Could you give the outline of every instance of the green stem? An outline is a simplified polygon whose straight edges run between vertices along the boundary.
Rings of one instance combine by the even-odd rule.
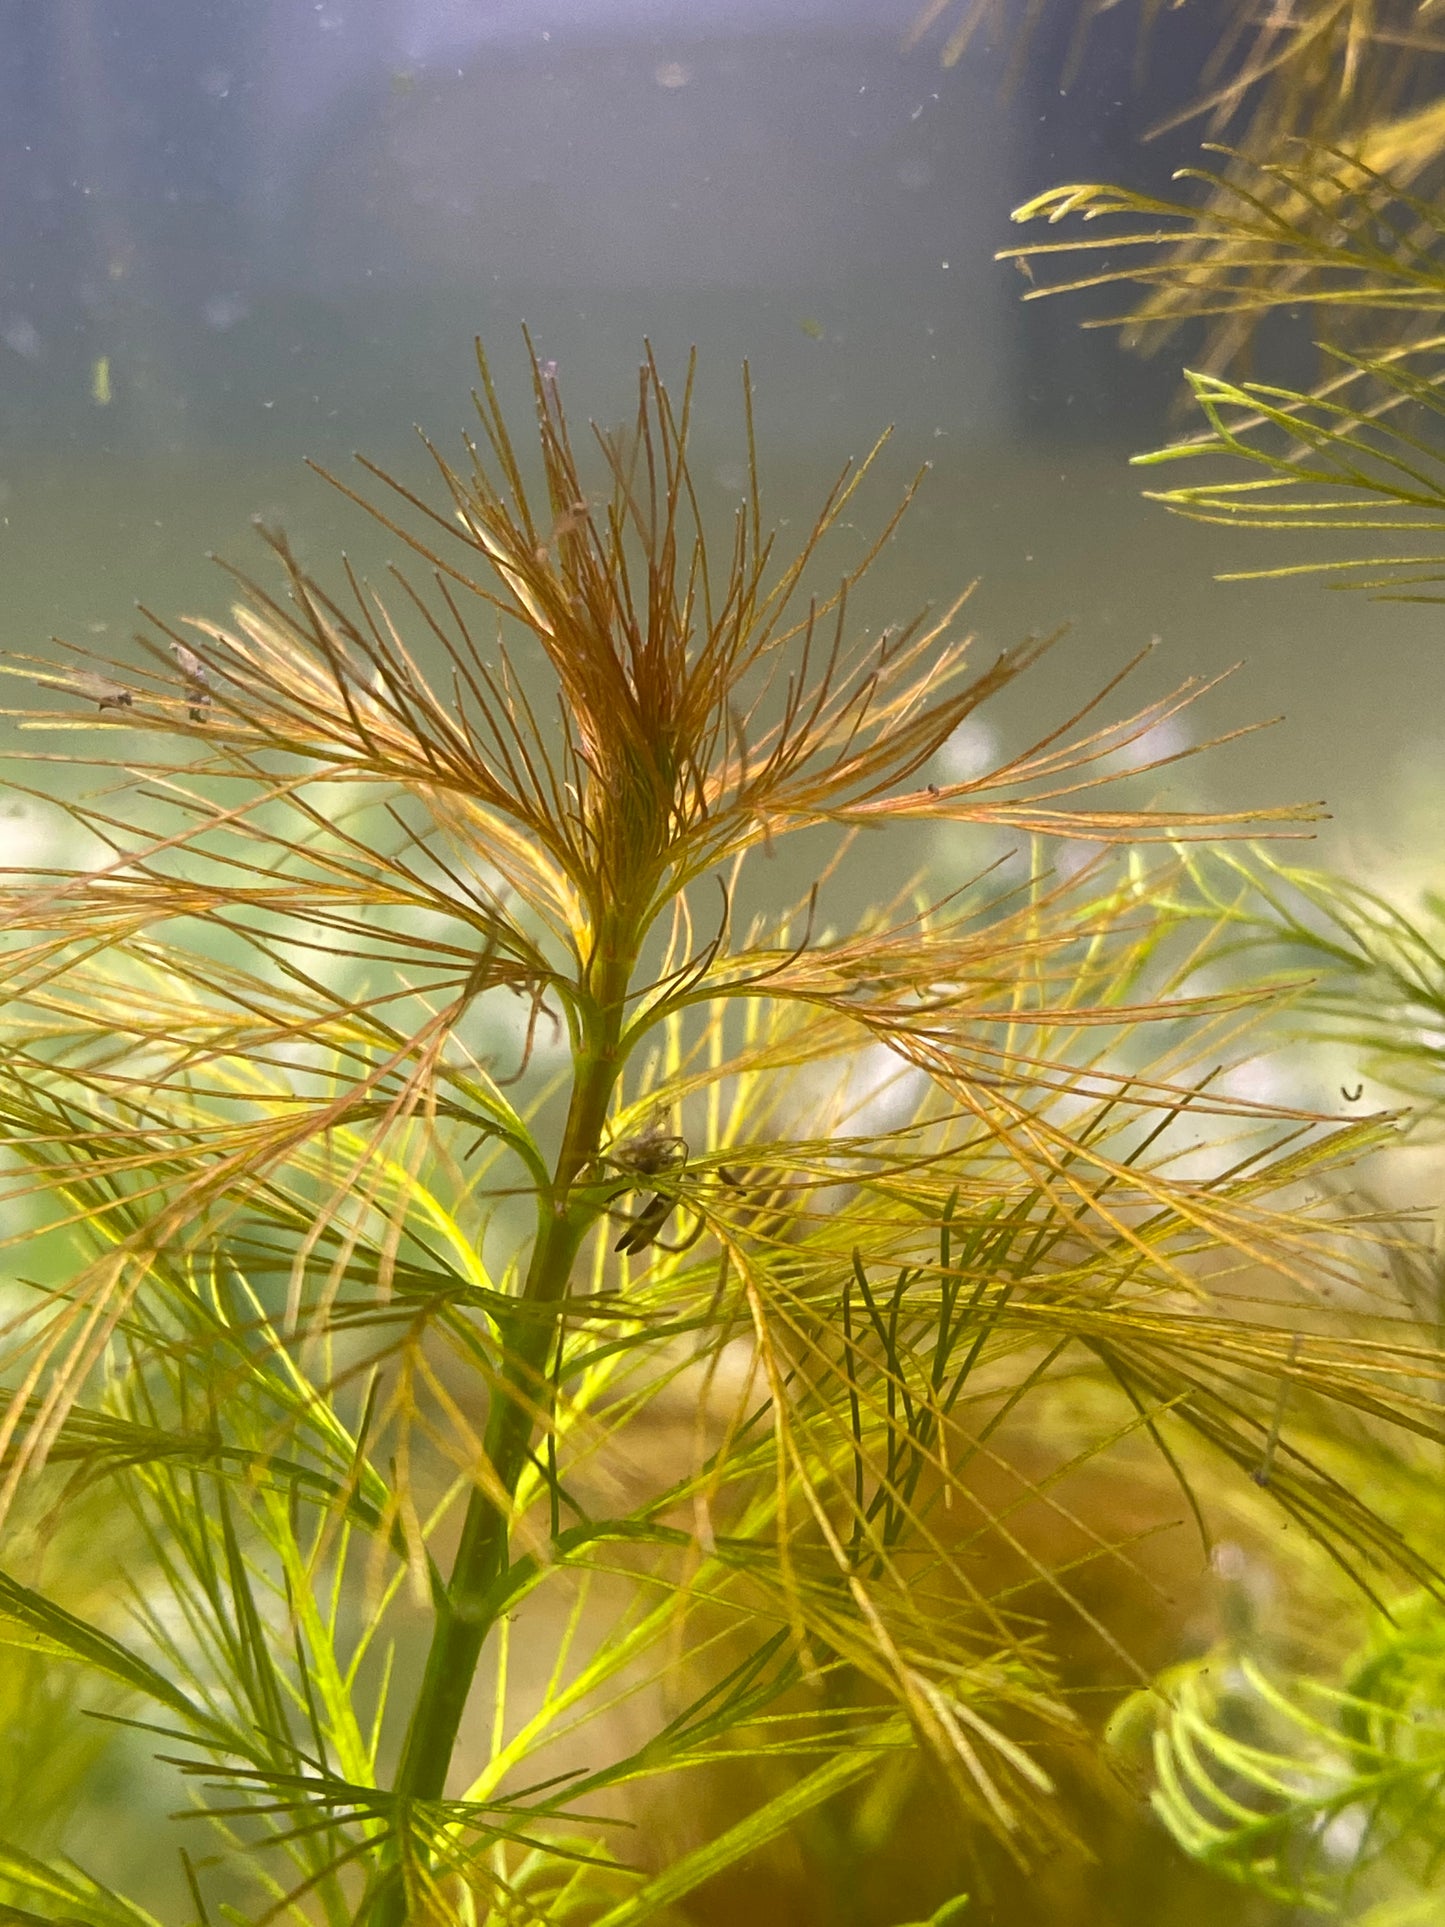
[[[538,1199],[538,1230],[519,1303],[521,1314],[500,1332],[501,1370],[493,1393],[483,1442],[490,1473],[486,1490],[479,1483],[471,1493],[448,1586],[437,1610],[432,1639],[394,1783],[398,1828],[404,1826],[406,1802],[442,1799],[457,1737],[482,1651],[503,1602],[503,1581],[508,1570],[511,1503],[533,1447],[547,1385],[547,1367],[557,1320],[542,1314],[566,1295],[578,1249],[601,1208],[589,1196],[573,1197],[575,1182],[596,1161],[602,1145],[607,1113],[621,1065],[620,1045],[636,944],[615,942],[615,928],[601,934],[590,977],[592,1020],[579,1058],[564,1134],[550,1186]],[[407,1896],[394,1863],[363,1913],[375,1927],[405,1927]]]

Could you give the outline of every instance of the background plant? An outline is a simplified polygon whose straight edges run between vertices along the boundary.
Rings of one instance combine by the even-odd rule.
[[[1203,328],[1200,361],[1185,377],[1207,429],[1139,461],[1205,461],[1207,480],[1157,493],[1174,512],[1235,527],[1308,533],[1313,548],[1281,565],[1233,573],[1282,576],[1326,571],[1332,587],[1366,587],[1382,598],[1439,601],[1441,368],[1437,313],[1442,290],[1438,64],[1419,62],[1416,105],[1398,114],[1351,97],[1352,77],[1391,57],[1385,21],[1362,18],[1357,62],[1322,66],[1315,90],[1331,128],[1278,124],[1237,151],[1217,149],[1178,199],[1097,184],[1062,187],[1020,209],[1018,218],[1099,222],[1097,233],[1019,252],[1058,260],[1085,249],[1085,271],[1060,284],[1078,290],[1120,281],[1141,292],[1124,324],[1135,338],[1189,321]],[[1438,1602],[1425,1597],[1400,1601],[1353,1655],[1327,1649],[1294,1666],[1238,1637],[1165,1676],[1125,1719],[1153,1729],[1154,1805],[1189,1853],[1286,1904],[1373,1923],[1431,1918],[1439,1897]],[[1345,1103],[1406,1098],[1408,1132],[1421,1151],[1436,1141],[1440,1112],[1441,961],[1438,894],[1414,907],[1382,888],[1258,858],[1191,866],[1209,909],[1234,921],[1238,966],[1253,980],[1305,971],[1311,980],[1292,1021],[1302,1048],[1341,1070]],[[1390,1292],[1398,1325],[1439,1344],[1441,1269],[1429,1222],[1437,1183],[1424,1180],[1390,1234]],[[1325,365],[1316,385],[1245,378],[1232,364],[1271,316],[1307,314]],[[1433,1510],[1433,1471],[1399,1459],[1379,1441],[1374,1484],[1384,1503]]]

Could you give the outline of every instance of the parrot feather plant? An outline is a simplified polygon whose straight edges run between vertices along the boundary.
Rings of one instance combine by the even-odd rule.
[[[97,1702],[184,1784],[174,1916],[241,1921],[631,1924],[683,1917],[688,1897],[906,1759],[959,1804],[958,1891],[992,1852],[1022,1858],[1070,1828],[1061,1779],[1088,1750],[1039,1602],[1101,1635],[1133,1684],[1144,1675],[1078,1591],[1079,1568],[1134,1557],[1109,1524],[1074,1512],[1069,1477],[1128,1445],[1159,1467],[1165,1519],[1205,1515],[1222,1478],[1293,1520],[1366,1584],[1377,1568],[1432,1585],[1430,1566],[1315,1447],[1340,1409],[1440,1438],[1434,1353],[1336,1330],[1323,1292],[1375,1263],[1316,1180],[1390,1129],[1276,1110],[1230,1088],[1228,1068],[1277,991],[1210,987],[1208,933],[1156,909],[1173,838],[1240,833],[1261,819],[1096,802],[1197,684],[1109,724],[1097,708],[1041,721],[1029,746],[969,781],[931,781],[930,761],[977,706],[1039,666],[1035,643],[979,667],[949,612],[877,634],[853,627],[849,595],[894,525],[821,596],[806,587],[862,476],[845,472],[795,557],[776,563],[752,476],[718,561],[686,461],[694,377],[674,401],[648,354],[631,431],[573,444],[550,367],[532,362],[537,450],[524,461],[482,361],[478,436],[435,466],[438,499],[369,467],[375,514],[423,572],[324,588],[274,535],[279,587],[249,583],[229,622],[153,623],[136,662],[11,660],[52,705],[16,716],[94,753],[102,787],[59,799],[91,851],[77,868],[8,873],[3,894],[8,998],[0,1087],[17,1254],[3,1334],[4,1638],[91,1678]],[[849,929],[830,925],[828,897],[858,838],[909,824],[993,826],[1022,849],[941,903],[911,885]],[[2,1842],[0,1885],[18,1919],[52,1907],[100,1927],[152,1917],[77,1862]],[[70,1606],[45,1572],[46,1523],[101,1496],[135,1522],[113,1586]],[[835,841],[806,900],[742,919],[744,877],[798,832]],[[736,1766],[758,1794],[715,1828],[692,1823],[689,1790]],[[1165,847],[1051,873],[1038,853],[1050,836]],[[1032,1526],[1042,1517],[1085,1536],[1053,1561]],[[1063,1396],[1084,1433],[1043,1423]],[[1053,1462],[1017,1456],[1022,1429]]]

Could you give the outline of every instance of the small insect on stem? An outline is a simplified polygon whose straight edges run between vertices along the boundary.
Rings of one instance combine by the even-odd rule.
[[[65,685],[46,681],[41,687],[64,687],[95,702],[99,711],[103,712],[108,708],[133,708],[133,695],[131,691],[105,677],[84,670],[72,671]]]
[[[189,720],[197,723],[204,722],[212,700],[209,688],[209,673],[206,666],[194,652],[178,641],[172,641],[170,646],[181,674],[185,680]]]
[[[687,1163],[689,1148],[685,1140],[654,1125],[636,1136],[618,1141],[600,1160],[628,1177],[646,1178],[665,1174],[680,1175]],[[613,1250],[631,1255],[645,1250],[656,1240],[675,1206],[676,1197],[660,1191],[654,1194],[632,1220]]]
[[[557,517],[546,541],[538,544],[534,552],[535,561],[545,564],[556,546],[563,538],[585,532],[589,524],[590,516],[589,505],[584,501],[575,499]]]
[[[631,1255],[644,1251],[655,1242],[674,1206],[675,1201],[658,1192],[648,1202],[613,1246],[614,1252]]]

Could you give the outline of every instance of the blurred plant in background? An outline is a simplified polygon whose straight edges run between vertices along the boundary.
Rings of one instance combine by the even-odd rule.
[[[1108,1704],[1178,1651],[1150,1589],[1199,1583],[1216,1519],[1256,1537],[1289,1529],[1321,1601],[1437,1584],[1428,1530],[1361,1468],[1433,1454],[1445,1439],[1435,1336],[1402,1331],[1378,1289],[1388,1238],[1342,1202],[1346,1171],[1394,1128],[1258,1103],[1230,1082],[1294,986],[1222,982],[1234,917],[1202,917],[1177,840],[1247,833],[1258,817],[1099,806],[1098,786],[1141,774],[1134,747],[1204,692],[1194,683],[1114,724],[1084,713],[1041,722],[1028,748],[946,782],[932,760],[977,708],[1028,670],[1048,706],[1044,644],[975,667],[955,613],[869,634],[850,622],[849,595],[874,554],[841,521],[862,476],[841,479],[795,558],[775,563],[753,467],[719,566],[685,461],[693,377],[675,402],[648,357],[630,430],[574,447],[550,365],[533,362],[536,457],[519,454],[486,372],[460,468],[433,450],[440,502],[382,474],[381,519],[427,574],[326,590],[273,535],[280,589],[249,583],[229,624],[152,622],[143,660],[11,663],[60,703],[19,717],[93,760],[102,787],[64,805],[91,854],[76,866],[11,875],[3,894],[8,993],[0,1094],[23,1279],[7,1304],[1,1441],[10,1564],[0,1583],[7,1693],[77,1664],[133,1749],[123,1803],[134,1900],[78,1864],[49,1794],[41,1824],[11,1806],[0,1872],[13,1916],[137,1924],[163,1858],[177,1867],[168,1918],[345,1922],[708,1920],[805,1867],[793,1920],[951,1919],[1048,1886],[1119,1809],[1095,1739]],[[1005,825],[1034,853],[937,902],[906,882],[852,929],[829,923],[832,878],[894,825]],[[101,1587],[55,1541],[101,1507],[119,1539]],[[768,859],[795,834],[816,882],[800,902],[768,902]],[[911,1826],[924,1842],[907,1891],[869,1869]],[[1102,845],[1099,859],[1056,877],[1040,852],[1059,834]],[[808,589],[820,551],[841,555],[839,588]],[[511,1050],[498,1052],[498,1008],[519,1013]]]
[[[1445,1819],[1445,1701],[1441,1671],[1445,1618],[1437,1593],[1424,1591],[1382,1601],[1383,1609],[1355,1651],[1341,1654],[1328,1639],[1290,1659],[1274,1651],[1248,1612],[1203,1655],[1169,1669],[1115,1712],[1110,1735],[1123,1756],[1150,1761],[1153,1807],[1180,1845],[1201,1862],[1289,1908],[1378,1927],[1438,1918]],[[1414,915],[1349,879],[1281,864],[1255,852],[1241,861],[1218,853],[1188,860],[1193,915],[1234,922],[1237,966],[1253,980],[1309,972],[1291,1026],[1303,1051],[1346,1071],[1338,1095],[1347,1106],[1402,1096],[1401,1144],[1438,1152],[1445,1086],[1445,953],[1441,950],[1438,897]],[[1377,1202],[1388,1272],[1380,1297],[1393,1299],[1395,1328],[1439,1350],[1445,1329],[1445,1268],[1439,1248],[1438,1155],[1429,1159],[1419,1207],[1398,1213]],[[1377,1502],[1397,1517],[1410,1512],[1437,1546],[1443,1533],[1437,1457],[1398,1453],[1383,1436],[1368,1442],[1357,1429],[1354,1442]],[[1376,1183],[1394,1182],[1398,1148],[1371,1167]],[[1350,1188],[1357,1209],[1369,1198],[1358,1178]]]
[[[1196,123],[1217,160],[1213,171],[1188,172],[1196,196],[1188,205],[1099,185],[1052,190],[1019,211],[1018,219],[1080,211],[1088,219],[1112,212],[1148,215],[1154,226],[1062,246],[1107,252],[1104,271],[1068,284],[1077,289],[1118,280],[1135,281],[1145,291],[1127,314],[1086,325],[1119,327],[1135,349],[1157,349],[1188,321],[1208,318],[1195,365],[1212,373],[1239,366],[1269,309],[1336,301],[1330,322],[1342,331],[1361,315],[1354,296],[1331,291],[1318,269],[1350,239],[1394,260],[1388,272],[1400,276],[1409,257],[1361,204],[1373,181],[1388,186],[1389,198],[1432,187],[1445,150],[1444,39],[1433,0],[1302,0],[1265,10],[1241,0],[1201,8],[1143,0],[1132,10],[1113,0],[1052,8],[1043,0],[1018,9],[1011,0],[929,0],[907,38],[915,46],[946,25],[941,58],[952,66],[980,36],[996,37],[1010,49],[1014,70],[1036,55],[1040,28],[1050,17],[1072,20],[1072,42],[1062,81],[1076,79],[1092,33],[1107,14],[1134,12],[1138,18],[1134,81],[1148,97],[1151,59],[1170,59],[1167,30],[1188,15],[1207,18],[1213,43],[1184,105],[1159,117],[1150,135]],[[1144,251],[1137,270],[1117,267],[1120,249]],[[1036,246],[1014,252],[1022,262],[1050,251]]]
[[[1439,308],[1445,281],[1439,170],[1445,151],[1444,69],[1427,5],[1376,8],[1323,0],[1261,25],[1262,41],[1221,100],[1263,87],[1264,105],[1238,146],[1209,146],[1214,165],[1180,170],[1194,197],[1173,199],[1097,182],[1056,187],[1016,210],[1015,220],[1101,222],[1098,232],[1006,251],[1027,266],[1087,256],[1087,272],[1030,291],[1026,299],[1120,283],[1143,291],[1128,312],[1088,324],[1119,327],[1134,345],[1158,342],[1183,323],[1203,323],[1200,355],[1185,377],[1209,430],[1136,460],[1150,464],[1218,457],[1255,473],[1162,492],[1155,498],[1194,518],[1256,528],[1428,535],[1442,528]],[[1323,380],[1309,390],[1228,375],[1267,318],[1281,314],[1307,322],[1324,361]],[[1266,576],[1324,567],[1341,573],[1341,586],[1359,585],[1415,598],[1440,579],[1436,555],[1403,553],[1398,542],[1379,553],[1253,571]],[[1390,113],[1407,79],[1430,98],[1401,117]]]
[[[1035,294],[1125,284],[1138,298],[1115,322],[1137,346],[1197,323],[1197,355],[1185,378],[1207,430],[1137,460],[1205,462],[1209,480],[1156,493],[1176,513],[1237,527],[1314,533],[1310,556],[1235,575],[1302,576],[1326,570],[1332,587],[1366,587],[1382,598],[1439,601],[1445,575],[1441,304],[1445,283],[1440,42],[1431,7],[1310,3],[1261,18],[1250,54],[1201,103],[1217,134],[1234,115],[1234,144],[1180,175],[1189,191],[1176,199],[1101,183],[1061,186],[1019,209],[1017,219],[1099,223],[1087,235],[1010,250],[1033,271],[1080,255],[1085,270]],[[1207,1655],[1169,1670],[1117,1714],[1114,1730],[1125,1752],[1152,1736],[1153,1805],[1185,1851],[1287,1908],[1377,1924],[1437,1919],[1442,1881],[1442,1616],[1437,1596],[1395,1597],[1353,1655],[1328,1638],[1290,1658],[1262,1652],[1257,1629],[1221,1638]],[[1306,979],[1288,1026],[1311,1058],[1344,1070],[1339,1096],[1347,1106],[1405,1098],[1404,1135],[1423,1151],[1440,1142],[1445,971],[1438,887],[1415,908],[1380,888],[1255,857],[1188,859],[1190,915],[1234,924],[1233,964],[1250,983]],[[1439,1241],[1420,1223],[1438,1208],[1438,1157],[1410,1211],[1374,1204],[1386,1243],[1395,1329],[1439,1348],[1442,1310]],[[1442,1533],[1434,1458],[1424,1464],[1375,1439],[1369,1492],[1391,1514],[1411,1509],[1438,1552]],[[1248,378],[1238,365],[1271,316],[1308,321],[1325,365],[1314,387]],[[1321,554],[1317,534],[1344,532],[1349,548]],[[1389,1184],[1395,1168],[1384,1160],[1369,1181]]]
[[[1432,0],[1297,0],[1291,6],[1264,13],[1236,1],[1208,9],[1215,37],[1211,55],[1198,75],[1197,92],[1183,118],[1201,121],[1211,133],[1243,126],[1250,141],[1297,134],[1330,140],[1348,125],[1378,121],[1397,107],[1419,76],[1421,56],[1445,47],[1434,31]],[[976,40],[997,36],[1010,50],[1016,65],[1035,51],[1040,30],[1051,13],[1049,0],[1035,0],[1021,9],[1008,0],[929,0],[917,13],[905,38],[908,49],[925,43],[941,29],[940,59],[945,66],[956,66]],[[1087,0],[1085,5],[1056,9],[1071,25],[1070,62],[1063,81],[1075,77],[1090,35],[1111,12],[1138,14],[1136,79],[1147,86],[1149,61],[1162,20],[1188,10],[1189,0],[1141,0],[1131,9],[1118,0]]]
[[[1442,1615],[1434,1598],[1399,1604],[1337,1687],[1309,1674],[1268,1673],[1246,1652],[1219,1652],[1173,1669],[1116,1714],[1110,1736],[1127,1750],[1135,1724],[1151,1729],[1156,1809],[1182,1845],[1200,1860],[1286,1904],[1333,1917],[1376,1922],[1433,1919],[1445,1828],[1445,1720],[1442,1716]]]

